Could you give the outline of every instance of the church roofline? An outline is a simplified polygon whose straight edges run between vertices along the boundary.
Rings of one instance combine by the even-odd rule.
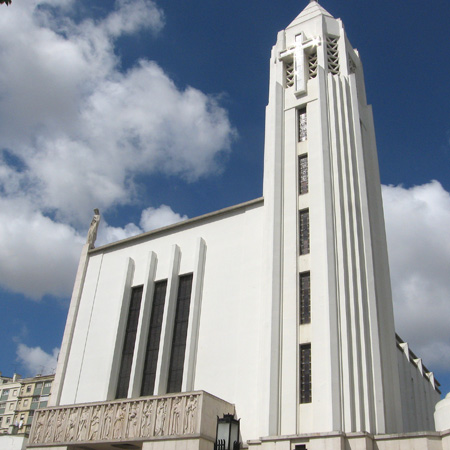
[[[311,0],[308,4],[302,11],[294,20],[294,21],[289,24],[287,28],[297,25],[310,19],[314,17],[322,15],[327,16],[331,18],[335,18],[331,14],[320,5],[316,0]]]
[[[179,228],[185,227],[208,219],[214,218],[234,212],[240,209],[244,209],[258,205],[259,203],[263,204],[264,200],[264,197],[261,197],[242,203],[228,207],[176,223],[140,234],[94,248],[89,251],[89,254],[93,254],[108,250],[120,245],[130,243],[137,240],[143,239],[167,232],[171,232]]]

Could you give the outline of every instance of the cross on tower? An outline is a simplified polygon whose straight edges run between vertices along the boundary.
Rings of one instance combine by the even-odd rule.
[[[280,58],[282,59],[292,54],[294,58],[294,69],[295,91],[301,93],[306,91],[306,77],[305,68],[306,64],[305,51],[307,49],[321,45],[320,37],[306,40],[302,32],[295,37],[295,44],[280,54]]]

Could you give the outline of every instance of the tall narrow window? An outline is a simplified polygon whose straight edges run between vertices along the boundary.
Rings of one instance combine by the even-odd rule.
[[[300,274],[300,324],[305,324],[310,323],[311,319],[311,302],[310,279],[310,272],[305,272]]]
[[[179,281],[177,302],[170,361],[167,390],[168,393],[177,392],[181,391],[183,375],[188,323],[193,274],[189,274],[180,276]]]
[[[161,331],[167,285],[167,280],[163,280],[155,283],[148,338],[144,364],[144,369],[141,390],[141,396],[153,395],[154,389],[157,365],[159,351]]]
[[[309,209],[300,211],[299,217],[299,229],[300,251],[300,255],[304,255],[310,253],[310,238],[309,215]]]
[[[131,297],[123,347],[121,364],[119,372],[118,382],[116,394],[116,398],[125,398],[127,397],[131,371],[134,350],[136,338],[139,315],[143,289],[143,285],[132,289]]]
[[[308,193],[308,159],[307,155],[301,155],[303,156],[299,156],[299,195],[303,194]]]
[[[298,142],[302,142],[307,140],[307,121],[306,108],[304,108],[298,110]]]
[[[312,399],[312,393],[311,370],[311,344],[301,344],[300,347],[300,403],[311,403]]]

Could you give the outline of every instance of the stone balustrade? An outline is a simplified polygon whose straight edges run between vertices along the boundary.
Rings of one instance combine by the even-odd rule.
[[[230,404],[208,394],[204,392],[193,392],[159,397],[147,397],[106,402],[63,406],[46,408],[36,411],[30,435],[29,447],[40,447],[83,443],[144,441],[177,436],[192,437],[196,435],[205,434],[201,426],[201,411],[208,409],[208,415],[233,412],[234,408]],[[210,430],[205,433],[214,435],[214,431]],[[210,429],[212,424],[207,424]]]

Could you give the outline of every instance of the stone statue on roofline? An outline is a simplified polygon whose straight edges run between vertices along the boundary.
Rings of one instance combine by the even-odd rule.
[[[97,236],[97,232],[101,216],[100,217],[99,209],[95,208],[97,209],[94,209],[94,215],[90,225],[87,237],[87,245],[88,243],[90,248],[94,248],[94,246]]]

